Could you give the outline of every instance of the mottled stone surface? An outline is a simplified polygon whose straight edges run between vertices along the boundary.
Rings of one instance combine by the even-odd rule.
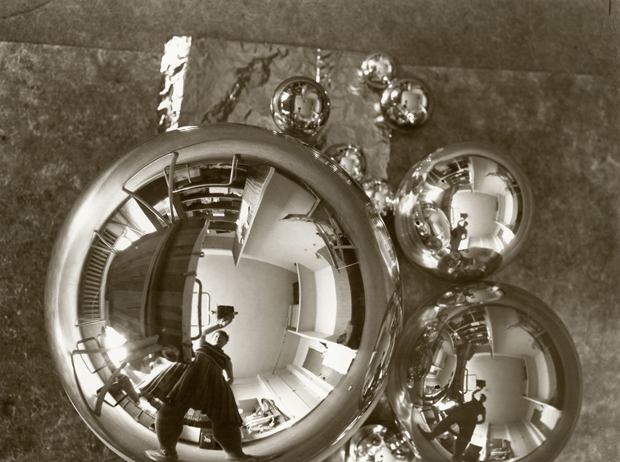
[[[31,461],[36,460],[77,461],[118,460],[83,424],[66,397],[48,353],[43,307],[46,268],[54,240],[72,204],[94,175],[122,153],[156,134],[156,109],[159,80],[159,54],[109,51],[80,48],[0,42],[0,232],[0,352],[0,460]]]
[[[72,0],[3,0],[0,4],[0,40],[10,40],[127,50],[159,52],[162,43],[174,35],[204,36],[243,41],[277,43],[363,52],[383,51],[408,64],[461,68],[504,69],[615,75],[620,68],[617,53],[619,42],[617,18],[620,13],[620,3],[616,0],[542,0],[534,1],[512,0],[418,0],[414,3],[404,0],[379,1],[369,0],[348,1],[320,0],[189,0],[164,2],[153,0],[111,0],[104,2]]]

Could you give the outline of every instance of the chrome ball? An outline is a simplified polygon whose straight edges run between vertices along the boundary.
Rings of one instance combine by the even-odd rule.
[[[395,194],[392,188],[385,180],[379,179],[372,179],[362,183],[362,187],[373,203],[377,211],[383,216],[394,210],[395,200]]]
[[[329,147],[325,150],[325,154],[333,159],[357,182],[361,181],[364,176],[366,168],[366,161],[363,151],[359,147],[349,144],[337,144]]]
[[[385,389],[388,369],[402,324],[402,302],[398,264],[387,228],[362,189],[321,152],[298,140],[256,127],[233,124],[209,124],[204,127],[187,127],[162,134],[116,160],[85,189],[68,216],[51,255],[45,297],[45,310],[52,357],[71,402],[91,430],[124,460],[145,460],[144,450],[157,447],[157,435],[152,431],[156,410],[147,399],[136,400],[132,388],[157,380],[158,372],[174,361],[190,363],[204,328],[216,325],[220,309],[234,307],[235,319],[225,328],[231,339],[224,349],[234,363],[235,381],[231,386],[246,420],[242,436],[249,453],[277,462],[322,461],[361,427]],[[181,461],[223,461],[222,451],[199,449],[201,415],[187,418],[177,450]],[[267,383],[283,384],[296,376],[289,389],[268,390]],[[270,420],[254,414],[259,400]],[[327,380],[318,378],[329,369]]]
[[[432,96],[426,84],[417,79],[412,78],[396,79],[383,91],[381,99],[381,111],[388,125],[395,130],[404,131],[409,131],[426,123],[431,117],[434,107]]]
[[[530,462],[550,462],[558,456],[576,427],[582,400],[582,379],[580,363],[574,343],[565,325],[550,307],[527,291],[511,285],[484,281],[456,287],[439,294],[421,306],[405,325],[389,372],[388,395],[404,436],[414,445],[422,460],[437,461],[464,460],[526,460]],[[458,433],[450,427],[455,424],[459,426]]]
[[[414,460],[414,453],[402,436],[382,425],[364,425],[350,440],[348,446],[348,455],[347,462],[368,462],[372,461],[395,462],[402,462]]]
[[[486,277],[504,267],[515,257],[524,244],[530,230],[533,213],[533,198],[530,185],[522,169],[511,158],[495,149],[476,143],[458,143],[437,150],[412,167],[402,181],[396,194],[395,223],[398,242],[409,259],[420,266],[438,276],[455,281],[471,281]]]
[[[308,137],[314,135],[324,126],[328,119],[330,111],[330,98],[321,84],[309,78],[301,76],[296,76],[283,81],[275,90],[271,103],[271,109],[273,120],[280,131],[286,134],[297,137]]]
[[[383,53],[375,53],[368,56],[363,62],[361,66],[361,73],[367,85],[374,89],[381,90],[385,89],[395,77],[396,65],[395,61],[389,56]]]

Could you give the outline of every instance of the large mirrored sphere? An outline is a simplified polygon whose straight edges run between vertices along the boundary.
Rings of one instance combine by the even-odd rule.
[[[437,150],[412,167],[402,181],[396,194],[395,223],[398,242],[405,253],[413,262],[439,276],[450,280],[461,281],[477,280],[490,275],[509,263],[523,246],[530,229],[533,213],[533,199],[529,182],[521,168],[511,158],[495,149],[478,143],[458,143]]]
[[[477,462],[505,460],[509,461],[550,462],[558,456],[570,437],[577,423],[582,399],[582,382],[580,365],[575,346],[566,327],[550,307],[525,290],[510,285],[483,281],[452,288],[424,304],[408,321],[403,331],[389,376],[389,395],[392,406],[403,428],[403,433],[415,447],[424,461],[445,462],[456,460]]]
[[[434,102],[428,86],[420,80],[413,78],[403,78],[395,80],[383,91],[380,104],[382,113],[385,120],[390,127],[396,130],[403,131],[410,131],[426,123],[430,118],[434,109]]]
[[[234,380],[231,386],[241,418],[244,452],[278,461],[321,460],[344,443],[346,434],[360,427],[377,397],[385,390],[387,371],[402,322],[398,264],[387,230],[364,191],[337,164],[313,148],[294,139],[259,128],[232,124],[216,124],[201,128],[187,128],[165,133],[123,156],[93,181],[74,206],[56,243],[49,268],[46,296],[47,325],[55,364],[72,403],[90,428],[113,450],[127,460],[146,460],[143,451],[159,447],[153,425],[162,401],[152,388],[159,373],[173,364],[192,364],[204,330],[235,312],[234,320],[224,328],[230,339],[223,349],[233,362]],[[190,409],[177,450],[182,462],[224,460],[225,453],[208,443],[210,421],[200,410]]]
[[[275,90],[271,103],[271,109],[273,120],[280,131],[293,136],[303,138],[311,136],[318,132],[327,122],[330,112],[330,98],[321,84],[309,78],[301,76],[296,76],[283,81]]]

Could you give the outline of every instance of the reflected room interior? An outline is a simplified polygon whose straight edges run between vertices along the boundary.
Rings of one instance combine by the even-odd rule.
[[[440,335],[440,342],[432,347],[431,367],[424,381],[424,394],[427,401],[439,401],[438,405],[424,411],[423,416],[427,425],[437,424],[455,404],[471,401],[473,395],[482,391],[486,397],[486,422],[478,426],[469,445],[490,449],[492,456],[502,452],[509,458],[525,456],[546,439],[546,435],[554,428],[561,411],[554,406],[558,390],[553,362],[541,328],[512,309],[499,307],[486,306],[482,308],[457,310],[447,322]],[[453,435],[449,434],[438,442],[445,448],[453,443]],[[485,390],[487,383],[494,385],[491,390]],[[483,452],[481,460],[487,460]]]
[[[108,220],[102,232],[95,233],[81,284],[80,325],[84,339],[78,347],[94,366],[88,373],[99,374],[107,385],[98,391],[98,412],[103,404],[119,406],[145,427],[152,429],[159,400],[140,394],[140,388],[173,361],[191,362],[201,331],[234,310],[234,321],[224,329],[231,337],[224,350],[232,359],[234,370],[233,390],[244,422],[242,433],[244,441],[263,438],[286,428],[303,418],[333,390],[353,362],[360,340],[364,316],[364,292],[356,251],[348,242],[331,210],[308,189],[268,166],[242,164],[235,155],[231,163],[173,165],[172,182],[168,167],[162,176],[134,191],[127,190],[129,197]],[[186,416],[182,442],[201,443],[210,424],[207,416],[191,409]],[[76,374],[81,382],[89,380],[78,361]]]
[[[419,450],[423,460],[449,460],[453,459],[481,461],[520,460],[531,455],[542,461],[557,442],[544,446],[547,441],[558,437],[564,430],[558,427],[566,408],[571,416],[579,406],[579,368],[575,353],[560,343],[570,339],[566,336],[562,339],[560,324],[545,322],[539,313],[545,310],[531,299],[526,303],[506,302],[517,289],[488,282],[481,282],[453,288],[423,308],[422,321],[414,319],[408,323],[397,367],[402,371],[391,375],[390,391],[395,410],[404,426],[405,432]]]
[[[3,455],[20,460],[140,460],[157,442],[151,427],[158,403],[141,394],[143,386],[170,362],[190,360],[200,331],[230,310],[236,313],[225,350],[234,360],[234,391],[245,421],[244,441],[259,454],[285,454],[277,460],[301,460],[304,455],[283,443],[301,427],[309,438],[319,432],[328,444],[350,441],[391,443],[384,431],[343,433],[350,423],[325,430],[322,424],[365,406],[340,406],[349,385],[367,390],[361,365],[379,385],[390,367],[388,388],[400,387],[390,405],[427,462],[449,462],[457,437],[449,431],[428,442],[418,430],[432,431],[459,405],[485,395],[486,418],[471,438],[470,460],[615,461],[617,414],[612,409],[618,365],[618,182],[618,5],[613,0],[549,2],[423,2],[412,8],[407,3],[276,2],[267,9],[259,2],[97,2],[10,0],[0,6],[2,68],[0,146],[3,156],[5,254],[1,302],[7,367],[3,374]],[[339,194],[323,195],[315,182],[312,190],[276,166],[265,188],[252,192],[240,178],[266,179],[241,157],[231,185],[232,156],[219,164],[194,162],[173,167],[173,196],[162,167],[147,183],[125,185],[131,193],[111,194],[109,209],[101,199],[75,221],[70,205],[119,154],[167,129],[224,122],[277,128],[269,110],[276,86],[294,75],[320,79],[331,100],[330,122],[320,131],[321,149],[345,144],[359,147],[366,157],[366,171],[348,154],[339,165],[357,170],[364,187],[374,184],[390,236],[399,225],[394,194],[410,167],[438,149],[465,141],[489,143],[524,167],[537,204],[531,236],[508,268],[506,262],[515,243],[524,241],[518,201],[524,197],[510,170],[492,168],[482,157],[463,155],[435,167],[426,178],[405,234],[420,245],[426,266],[418,264],[403,243],[395,250],[401,265],[404,318],[418,317],[419,331],[398,338],[407,344],[407,360],[389,361],[388,344],[368,362],[365,353],[381,343],[365,331],[382,320],[372,314],[373,281],[364,268],[364,241],[326,203],[341,202]],[[429,294],[466,279],[490,276],[537,294],[567,323],[564,330],[497,299],[479,306],[442,307],[426,320],[423,303]],[[180,447],[184,461],[222,456],[202,449],[207,424],[201,414],[191,414]],[[318,91],[290,99],[289,115],[310,122],[324,108]],[[582,357],[584,406],[581,412],[579,365],[565,359],[575,347],[557,340],[569,331]],[[161,120],[170,93],[184,98],[169,102],[169,112],[181,117],[176,126]],[[186,44],[164,68],[170,36]],[[425,83],[425,91],[395,85],[413,78]],[[434,111],[410,111],[411,107],[433,100]],[[362,267],[365,297],[356,298],[361,283],[355,267]],[[250,296],[262,284],[275,288],[273,293]],[[387,455],[371,445],[357,455]],[[244,346],[246,339],[265,348],[268,355]],[[382,93],[388,86],[397,91],[381,105]],[[300,248],[288,249],[291,235],[301,238]],[[389,331],[394,339],[401,333],[394,320]],[[182,88],[162,82],[163,72]],[[499,401],[499,385],[506,389],[506,400]],[[388,134],[378,115],[392,123]],[[346,249],[348,235],[358,248]],[[402,377],[391,373],[404,364]],[[187,187],[202,182],[216,186]]]
[[[436,275],[452,281],[474,281],[492,274],[510,263],[528,235],[532,216],[532,195],[529,183],[521,168],[508,157],[494,148],[476,143],[457,143],[435,151],[413,166],[403,180],[397,193],[396,226],[399,242],[411,260]]]

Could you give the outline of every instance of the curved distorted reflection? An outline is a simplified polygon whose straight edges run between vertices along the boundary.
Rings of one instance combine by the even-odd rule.
[[[404,131],[410,131],[428,122],[434,110],[434,103],[433,98],[426,84],[415,78],[401,78],[391,81],[382,93],[380,106],[383,115],[388,125],[395,130]]]
[[[231,337],[224,350],[234,364],[234,382],[231,387],[243,412],[245,440],[261,438],[286,428],[303,417],[329,394],[348,370],[359,345],[364,316],[363,287],[356,254],[329,209],[309,191],[270,168],[261,169],[237,164],[234,181],[222,181],[231,176],[230,165],[202,164],[177,172],[175,200],[180,203],[185,217],[170,226],[161,226],[157,219],[143,210],[135,199],[130,199],[112,217],[103,234],[110,236],[110,245],[118,245],[112,236],[124,236],[125,249],[117,251],[111,261],[105,286],[108,317],[106,328],[127,341],[158,335],[161,352],[126,367],[136,375],[139,383],[147,383],[172,361],[190,362],[199,346],[201,331],[233,313],[233,321],[223,329]],[[158,185],[151,183],[135,192],[136,197],[148,197],[165,220],[171,217],[165,179],[161,178]],[[146,282],[145,264],[155,261],[158,267],[153,267],[144,322],[140,320],[143,289]],[[208,416],[191,411],[186,417],[187,425],[198,428],[208,426]],[[139,403],[146,412],[154,414],[160,403],[154,398]],[[290,397],[280,391],[288,386]],[[190,294],[186,289],[194,281]],[[189,321],[190,328],[182,326]]]
[[[342,167],[355,181],[360,182],[363,178],[365,174],[366,166],[365,156],[362,150],[357,146],[349,144],[336,144],[331,146],[330,146],[325,150],[325,154],[330,157]]]
[[[361,187],[334,174],[335,164],[311,148],[254,127],[223,125],[171,133],[121,160],[83,197],[67,226],[50,269],[47,304],[52,318],[50,329],[56,345],[71,350],[72,373],[64,376],[70,396],[84,419],[114,450],[134,458],[142,458],[145,449],[158,446],[153,433],[157,416],[170,401],[193,403],[183,418],[183,430],[176,448],[185,460],[203,460],[212,451],[224,449],[228,456],[239,456],[217,437],[220,414],[240,414],[243,451],[267,455],[278,460],[303,460],[329,448],[333,438],[359,420],[371,405],[361,384],[371,368],[383,377],[390,358],[375,367],[372,351],[392,326],[382,325],[384,318],[401,320],[398,269],[393,249],[383,224]],[[216,396],[193,396],[205,384],[195,377],[204,351],[216,348],[220,377],[213,389]],[[80,268],[75,318],[59,300],[65,297],[60,279]],[[339,198],[357,211],[355,217],[322,199],[330,186],[319,191],[318,186],[333,183]],[[120,431],[144,438],[131,447],[121,440]],[[232,410],[215,409],[224,398],[232,390]],[[81,253],[78,247],[78,235],[90,236]],[[73,254],[62,255],[69,242],[76,243]],[[391,353],[395,339],[390,337],[382,347]],[[338,418],[326,420],[332,409],[340,409]],[[68,318],[79,320],[75,326],[65,323]],[[58,352],[56,360],[61,364],[67,360]],[[381,389],[384,379],[372,385]]]
[[[409,258],[415,263],[439,276],[456,281],[471,281],[490,275],[508,263],[522,246],[529,231],[533,207],[532,194],[527,180],[520,167],[503,154],[477,143],[459,143],[437,150],[412,167],[402,182],[397,193],[396,219],[395,223],[398,241]]]
[[[542,302],[521,289],[505,284],[482,282],[451,289],[425,305],[406,325],[390,375],[390,400],[399,419],[423,460],[434,461],[460,460],[481,461],[517,460],[550,461],[560,452],[576,425],[581,399],[581,383],[580,368],[574,344],[559,318]]]
[[[283,81],[276,89],[271,101],[271,109],[273,120],[280,131],[290,135],[303,138],[314,135],[326,124],[330,113],[330,100],[328,94],[320,83],[307,77],[301,76],[296,76]]]

